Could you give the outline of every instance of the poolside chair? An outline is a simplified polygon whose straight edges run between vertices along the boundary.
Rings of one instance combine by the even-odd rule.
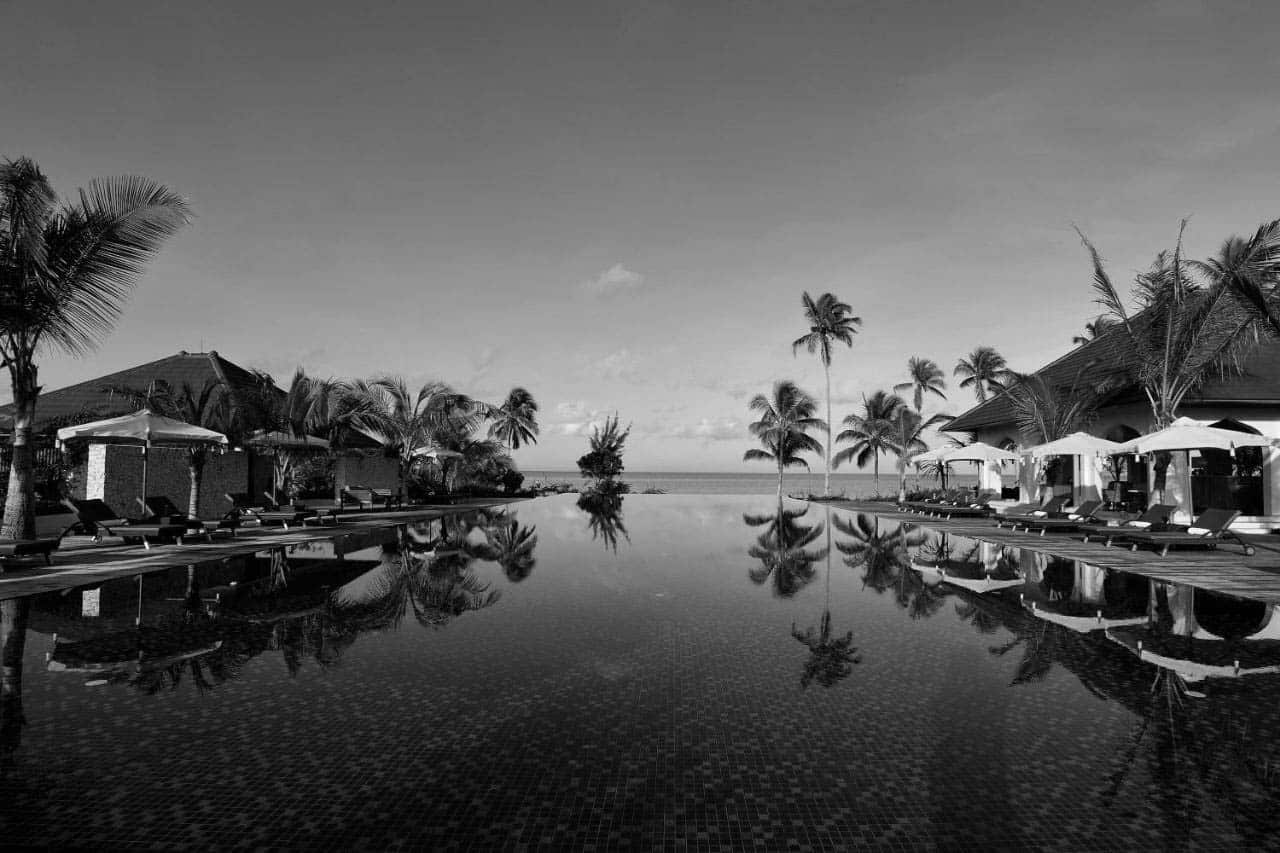
[[[380,507],[387,509],[399,506],[400,502],[399,496],[395,494],[388,488],[374,488],[358,486],[348,486],[343,488],[340,494],[340,502],[343,507],[349,502],[355,504],[358,508],[372,510]]]
[[[979,494],[976,499],[967,503],[963,502],[951,505],[939,505],[932,511],[938,516],[945,519],[960,518],[984,518],[992,515],[996,510],[990,506],[990,501],[998,499],[999,495],[995,492],[987,491]]]
[[[1060,495],[1051,498],[1042,505],[1032,505],[1031,510],[1025,510],[1026,505],[1020,505],[1010,509],[1016,512],[1007,512],[1002,515],[995,516],[996,527],[1002,527],[1008,524],[1010,528],[1015,530],[1026,520],[1065,516],[1063,508],[1070,499],[1068,495]]]
[[[174,540],[181,545],[188,529],[184,523],[175,524],[164,522],[151,523],[123,518],[100,499],[79,500],[68,497],[62,502],[75,513],[79,524],[93,537],[95,542],[101,542],[103,533],[121,537],[127,545],[139,542],[148,550],[154,540]]]
[[[1176,508],[1174,505],[1156,504],[1150,507],[1141,515],[1117,525],[1109,525],[1101,523],[1085,524],[1078,525],[1077,530],[1084,533],[1083,541],[1088,542],[1095,539],[1101,539],[1108,547],[1129,533],[1163,529]]]
[[[268,515],[278,519],[284,519],[292,513],[293,518],[283,521],[285,527],[290,523],[301,523],[305,525],[324,525],[337,523],[337,509],[332,507],[309,507],[299,504],[277,504],[269,493],[264,492],[265,504],[261,514]]]
[[[0,562],[31,557],[42,557],[46,565],[52,565],[51,555],[60,545],[62,536],[56,537],[40,537],[33,539],[14,539],[10,538],[0,539]]]
[[[294,507],[282,507],[272,504],[275,509],[270,509],[262,502],[254,502],[248,493],[225,493],[225,497],[231,502],[233,509],[238,515],[252,519],[263,525],[279,525],[287,529],[290,524],[303,524],[308,517],[316,514],[313,510]]]
[[[1015,531],[1020,525],[1026,532],[1037,531],[1042,536],[1049,531],[1062,532],[1075,531],[1083,524],[1094,523],[1094,514],[1102,508],[1103,502],[1099,500],[1083,501],[1075,510],[1069,513],[1064,517],[1042,517],[1026,516],[1014,525]]]
[[[1127,533],[1123,538],[1131,544],[1131,550],[1136,551],[1140,545],[1149,545],[1160,549],[1160,556],[1167,556],[1169,549],[1176,547],[1196,547],[1215,548],[1219,542],[1230,541],[1240,545],[1247,556],[1255,554],[1255,548],[1229,529],[1230,524],[1241,514],[1238,510],[1210,509],[1203,511],[1186,530],[1138,531]]]
[[[182,511],[165,495],[148,496],[141,502],[146,515],[146,520],[156,523],[184,524],[189,532],[203,535],[211,540],[216,532],[225,532],[234,537],[240,519],[239,514],[233,510],[216,519],[204,519],[192,518]]]

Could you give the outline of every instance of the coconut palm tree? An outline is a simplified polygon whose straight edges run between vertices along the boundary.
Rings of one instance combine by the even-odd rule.
[[[954,367],[953,375],[966,377],[958,384],[962,388],[973,388],[977,401],[981,403],[987,400],[988,394],[1003,389],[1009,373],[1005,359],[992,346],[977,346],[967,358],[961,358]]]
[[[1099,315],[1093,322],[1086,323],[1084,334],[1073,337],[1073,344],[1082,345],[1097,339],[1114,325],[1112,321],[1105,315]]]
[[[864,467],[868,461],[872,461],[875,486],[878,495],[879,485],[879,456],[892,450],[893,419],[899,409],[905,407],[905,402],[898,396],[882,390],[877,390],[869,398],[863,395],[863,413],[849,415],[842,422],[850,428],[839,433],[835,439],[835,443],[852,442],[852,446],[839,451],[831,462],[835,468],[851,460],[859,467]]]
[[[0,163],[0,364],[9,368],[15,412],[12,425],[12,460],[0,537],[34,537],[33,453],[30,442],[39,392],[36,353],[56,349],[78,357],[87,353],[110,331],[121,312],[129,292],[163,242],[188,221],[187,202],[164,186],[141,177],[122,177],[91,181],[88,190],[81,190],[78,201],[56,208],[57,198],[45,176],[31,159],[23,158]]]
[[[261,430],[267,434],[277,433],[302,443],[329,430],[331,415],[327,401],[324,381],[308,377],[302,367],[297,367],[286,391],[282,393],[269,373],[259,370],[253,371],[253,382],[237,393],[237,418],[243,429]],[[312,451],[300,446],[281,446],[261,445],[257,448],[272,456],[273,492],[287,491],[293,470],[305,454],[322,451],[322,443],[316,442]]]
[[[827,429],[826,423],[814,416],[816,405],[813,398],[789,380],[780,380],[774,384],[772,396],[758,395],[749,402],[749,411],[761,413],[760,419],[750,424],[748,428],[751,434],[760,440],[764,449],[750,449],[744,455],[744,461],[765,460],[776,462],[778,471],[778,497],[781,501],[784,468],[809,465],[798,455],[803,452],[823,453],[823,446],[806,432],[811,429]]]
[[[371,381],[356,380],[346,383],[340,391],[346,413],[344,417],[349,423],[371,436],[397,457],[400,498],[404,501],[407,477],[417,458],[424,452],[438,445],[440,434],[470,434],[483,422],[487,408],[442,382],[427,382],[415,393],[411,392],[402,377],[382,376]]]
[[[933,394],[945,400],[945,375],[940,367],[932,360],[912,355],[908,362],[909,381],[895,385],[893,390],[899,392],[911,391],[914,408],[917,413],[922,413],[925,393]]]
[[[916,411],[903,406],[897,412],[891,421],[891,432],[890,447],[897,456],[897,467],[899,474],[899,503],[906,501],[906,473],[912,457],[927,450],[928,446],[923,440],[924,432],[935,426],[947,423],[952,419],[951,415],[935,414],[926,420]]]
[[[1212,283],[1225,287],[1262,319],[1273,335],[1280,335],[1280,219],[1261,225],[1252,237],[1247,239],[1236,236],[1227,239],[1215,256],[1204,261],[1188,261],[1189,265]]]
[[[496,407],[490,407],[490,416],[492,420],[489,429],[489,437],[501,441],[513,451],[518,449],[523,444],[536,444],[539,430],[536,418],[539,406],[529,391],[521,387],[515,387],[510,391],[502,404]]]
[[[802,345],[811,354],[818,353],[823,365],[826,383],[827,425],[831,423],[830,365],[832,358],[832,344],[837,341],[851,347],[853,338],[862,322],[860,317],[850,316],[851,306],[841,301],[831,293],[825,293],[815,302],[806,291],[802,297],[806,321],[810,324],[810,332],[793,342],[793,357]],[[824,475],[824,495],[830,495],[830,438],[828,433]]]
[[[1008,394],[1019,430],[1029,444],[1039,444],[1054,441],[1086,428],[1093,419],[1102,396],[1114,386],[1107,380],[1091,381],[1084,376],[1083,368],[1069,384],[1051,384],[1038,374],[1013,374]]]

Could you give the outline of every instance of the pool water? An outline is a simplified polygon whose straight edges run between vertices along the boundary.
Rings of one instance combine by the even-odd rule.
[[[0,710],[0,829],[6,844],[115,847],[560,848],[836,849],[844,847],[1126,849],[1259,848],[1275,844],[1280,824],[1280,674],[1280,639],[1267,639],[1267,608],[915,529],[840,510],[763,496],[628,495],[618,513],[589,515],[567,494],[408,530],[398,543],[335,561],[321,550],[247,564],[205,566],[4,604],[5,691]],[[22,666],[12,658],[25,619]],[[1139,659],[1139,642],[1161,662]]]

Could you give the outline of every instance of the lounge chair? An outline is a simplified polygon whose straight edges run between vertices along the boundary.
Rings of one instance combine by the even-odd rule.
[[[967,503],[961,502],[954,504],[940,504],[933,509],[933,513],[945,519],[960,518],[984,518],[993,514],[996,510],[988,504],[999,497],[996,492],[982,492],[976,499]]]
[[[76,515],[80,525],[100,543],[103,533],[121,537],[128,545],[139,541],[149,550],[153,540],[173,540],[181,544],[188,530],[185,523],[150,522],[136,521],[123,518],[100,499],[79,500],[67,497],[64,502]]]
[[[225,532],[233,537],[240,524],[240,514],[234,510],[217,519],[204,519],[192,518],[182,511],[166,496],[153,496],[147,496],[142,505],[147,514],[146,520],[155,523],[185,524],[189,532],[203,535],[212,540],[213,535],[218,532]]]
[[[52,565],[51,553],[59,547],[61,541],[60,537],[41,537],[33,539],[0,539],[0,561],[38,556],[43,558],[45,565]]]
[[[373,488],[358,486],[347,486],[340,491],[340,503],[344,508],[348,502],[353,503],[360,509],[376,509],[380,507],[387,509],[399,506],[400,502],[399,496],[394,494],[390,488]]]
[[[1239,536],[1228,529],[1231,523],[1240,515],[1240,511],[1210,508],[1203,511],[1186,530],[1138,531],[1127,533],[1123,539],[1131,544],[1131,550],[1136,551],[1141,544],[1159,548],[1161,557],[1166,556],[1171,547],[1196,547],[1215,548],[1220,542],[1232,541],[1241,546],[1246,556],[1252,556],[1256,550]]]
[[[291,513],[295,517],[290,521],[284,521],[285,527],[289,523],[301,523],[305,525],[324,525],[337,523],[337,509],[330,507],[309,507],[299,504],[278,504],[269,494],[264,492],[265,502],[262,514],[274,514],[281,518]]]
[[[1077,530],[1084,533],[1083,541],[1088,542],[1095,539],[1102,539],[1105,545],[1109,546],[1129,533],[1163,529],[1177,506],[1173,505],[1155,504],[1150,507],[1142,514],[1136,518],[1130,519],[1118,525],[1108,525],[1100,523],[1079,525]]]
[[[233,509],[238,515],[256,520],[263,525],[279,525],[287,529],[290,524],[304,524],[307,518],[315,515],[315,511],[304,508],[292,507],[280,507],[273,504],[271,509],[261,502],[254,502],[247,493],[226,493],[225,497],[232,503]]]
[[[1065,516],[1063,509],[1070,498],[1064,494],[1051,498],[1042,505],[1032,505],[1030,510],[1025,510],[1026,504],[1009,508],[1014,511],[995,516],[996,527],[1002,527],[1007,524],[1014,530],[1027,520]]]
[[[1078,507],[1064,517],[1043,517],[1027,516],[1014,525],[1014,530],[1020,525],[1026,532],[1037,531],[1042,537],[1047,531],[1065,532],[1077,530],[1083,524],[1094,523],[1094,514],[1102,507],[1103,502],[1099,500],[1083,501]]]

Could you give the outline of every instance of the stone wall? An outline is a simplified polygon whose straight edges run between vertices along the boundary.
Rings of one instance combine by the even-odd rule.
[[[93,444],[88,447],[88,462],[78,470],[73,489],[74,496],[101,499],[118,512],[132,518],[142,512],[136,499],[142,495],[142,456],[140,448],[117,445]],[[223,454],[211,454],[205,467],[199,499],[199,512],[202,517],[218,517],[231,508],[224,493],[245,491],[249,478],[247,453],[228,452]],[[147,495],[165,495],[181,510],[186,510],[191,492],[186,450],[169,448],[151,448],[148,459]]]

